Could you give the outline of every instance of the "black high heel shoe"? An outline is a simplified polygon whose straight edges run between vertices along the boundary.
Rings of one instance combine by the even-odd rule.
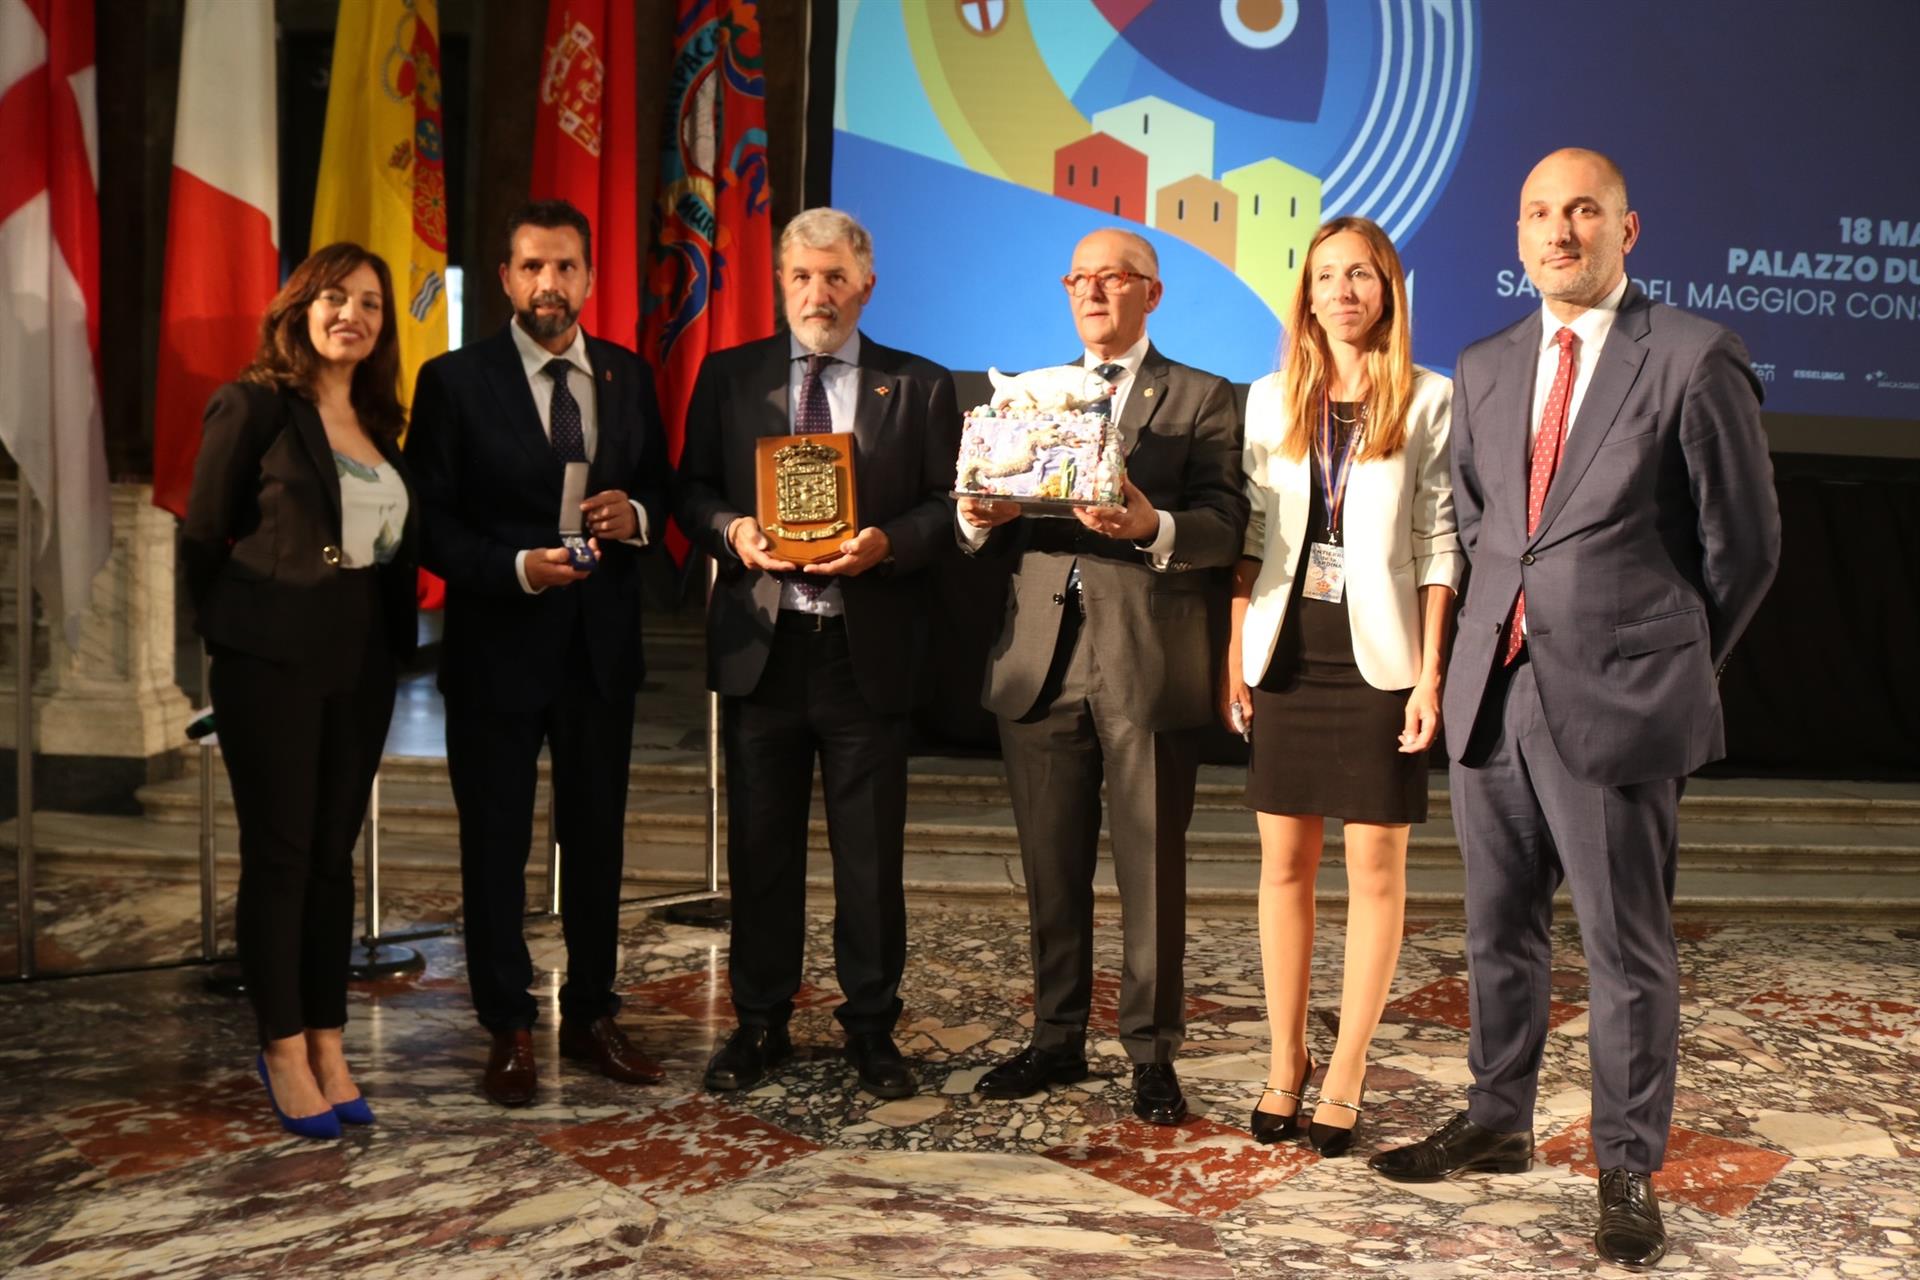
[[[1360,1105],[1323,1096],[1320,1103],[1347,1109],[1353,1113],[1354,1124],[1346,1128],[1310,1121],[1307,1132],[1308,1144],[1323,1158],[1332,1158],[1344,1155],[1350,1149],[1362,1110]]]
[[[1297,1105],[1295,1111],[1284,1115],[1260,1110],[1257,1103],[1252,1113],[1250,1125],[1251,1136],[1261,1144],[1273,1144],[1297,1136],[1300,1131],[1300,1110],[1304,1105],[1303,1092],[1317,1067],[1309,1057],[1296,1091],[1272,1088],[1263,1089],[1262,1097],[1270,1094],[1293,1099]]]

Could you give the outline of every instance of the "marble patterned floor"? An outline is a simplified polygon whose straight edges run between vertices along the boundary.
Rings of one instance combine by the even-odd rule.
[[[901,1038],[923,1082],[920,1097],[885,1103],[859,1092],[838,1050],[827,914],[810,918],[808,980],[794,1024],[798,1059],[750,1095],[716,1098],[699,1091],[700,1066],[728,1025],[725,934],[632,914],[623,926],[622,1021],[671,1071],[662,1087],[624,1088],[559,1061],[550,1022],[536,1034],[542,1085],[537,1105],[510,1114],[487,1103],[476,1088],[486,1042],[470,1018],[457,939],[425,942],[426,972],[355,989],[347,1044],[380,1125],[328,1144],[283,1137],[252,1078],[249,1016],[187,969],[0,987],[0,1273],[21,1277],[794,1277],[1137,1278],[1168,1280],[1288,1275],[1446,1277],[1618,1274],[1591,1254],[1595,1191],[1588,1146],[1585,981],[1574,929],[1558,929],[1555,1020],[1544,1067],[1539,1158],[1530,1172],[1413,1189],[1380,1182],[1356,1159],[1321,1160],[1301,1146],[1258,1147],[1243,1127],[1264,1067],[1256,934],[1248,919],[1195,920],[1188,945],[1190,1043],[1179,1063],[1196,1115],[1174,1130],[1131,1119],[1124,1057],[1107,1037],[1084,1084],[1013,1103],[976,1099],[969,1087],[1030,1025],[1023,915],[1003,910],[915,907]],[[1681,1084],[1669,1163],[1659,1179],[1674,1247],[1662,1275],[1752,1279],[1920,1276],[1920,928],[1725,923],[1686,927]],[[1361,1150],[1416,1137],[1459,1102],[1467,1073],[1462,928],[1457,921],[1414,921],[1374,1057]],[[1096,1016],[1111,1037],[1118,921],[1102,920]],[[529,928],[549,1011],[562,952],[555,923]],[[1315,990],[1315,1047],[1330,1047],[1336,990]],[[450,903],[399,898],[397,919],[444,919]],[[1317,960],[1331,973],[1342,940],[1337,921],[1322,931]]]

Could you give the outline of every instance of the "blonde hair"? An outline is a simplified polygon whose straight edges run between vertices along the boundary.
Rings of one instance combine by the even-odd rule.
[[[1369,386],[1357,462],[1394,457],[1405,445],[1407,411],[1413,384],[1409,310],[1404,272],[1398,254],[1386,233],[1371,219],[1349,216],[1329,220],[1317,230],[1304,257],[1298,286],[1288,311],[1282,370],[1282,397],[1289,421],[1280,451],[1292,460],[1306,457],[1320,422],[1321,405],[1328,392],[1332,363],[1325,331],[1312,313],[1312,263],[1314,251],[1331,236],[1351,231],[1367,242],[1371,258],[1386,287],[1382,315],[1366,339],[1365,369]]]

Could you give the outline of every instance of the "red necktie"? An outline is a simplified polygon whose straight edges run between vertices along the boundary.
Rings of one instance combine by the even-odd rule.
[[[1530,538],[1538,526],[1546,496],[1562,452],[1574,377],[1576,336],[1570,328],[1561,327],[1552,339],[1559,346],[1559,359],[1554,379],[1532,447],[1527,508],[1527,533]],[[1509,623],[1503,664],[1512,664],[1524,643],[1523,623],[1525,612],[1523,588],[1517,596]]]

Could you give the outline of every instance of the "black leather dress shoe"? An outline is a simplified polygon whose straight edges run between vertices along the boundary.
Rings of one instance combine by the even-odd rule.
[[[725,1092],[749,1088],[758,1083],[768,1070],[791,1057],[792,1047],[786,1027],[742,1027],[737,1028],[709,1062],[703,1081],[708,1091]]]
[[[846,1055],[855,1068],[861,1085],[867,1091],[881,1098],[894,1099],[912,1096],[917,1090],[915,1079],[909,1066],[890,1035],[885,1032],[860,1032],[848,1034]]]
[[[1188,1116],[1187,1105],[1172,1063],[1136,1064],[1133,1075],[1134,1100],[1133,1111],[1137,1117],[1150,1123],[1167,1126],[1177,1125]]]
[[[1463,1111],[1420,1142],[1380,1152],[1369,1159],[1369,1166],[1384,1177],[1397,1182],[1436,1182],[1467,1172],[1519,1173],[1530,1168],[1534,1145],[1531,1131],[1502,1133],[1474,1124]]]
[[[1634,1270],[1652,1269],[1666,1253],[1668,1246],[1664,1225],[1649,1175],[1622,1169],[1601,1170],[1599,1177],[1600,1221],[1594,1237],[1595,1247],[1601,1257],[1617,1265]]]
[[[976,1083],[975,1090],[984,1097],[999,1099],[1018,1099],[1038,1092],[1051,1084],[1076,1083],[1088,1075],[1087,1063],[1082,1052],[1044,1050],[1030,1045],[1019,1053],[991,1069]]]

